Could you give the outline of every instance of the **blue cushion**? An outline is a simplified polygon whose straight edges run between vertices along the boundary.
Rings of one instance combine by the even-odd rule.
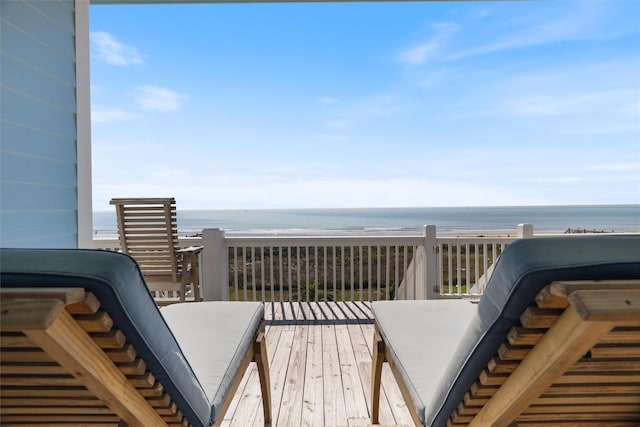
[[[426,408],[426,426],[445,426],[448,418],[505,339],[510,328],[519,323],[519,318],[525,308],[533,302],[535,297],[543,287],[554,281],[569,280],[607,280],[640,279],[640,236],[636,235],[602,236],[544,237],[518,240],[507,247],[499,259],[479,305],[476,314],[443,374],[438,393]]]
[[[143,277],[135,261],[127,255],[112,252],[85,250],[0,249],[0,286],[5,287],[81,287],[95,294],[101,303],[101,310],[107,311],[113,320],[115,328],[122,330],[128,342],[132,344],[141,358],[145,360],[150,370],[194,427],[208,426],[215,421],[216,408],[212,407],[213,399],[209,397],[192,369],[179,344],[157,307],[144,282]],[[202,311],[211,308],[199,303],[189,303],[190,311]],[[209,354],[215,357],[215,343],[210,343]],[[253,310],[251,316],[262,316],[262,312]]]

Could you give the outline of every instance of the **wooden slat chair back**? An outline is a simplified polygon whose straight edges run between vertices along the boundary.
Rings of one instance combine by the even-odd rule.
[[[85,425],[118,426],[128,425],[153,426],[178,426],[187,427],[191,425],[152,373],[148,371],[145,361],[139,358],[134,348],[119,329],[113,327],[113,322],[108,313],[99,310],[100,302],[92,293],[87,293],[81,288],[2,288],[1,333],[0,337],[2,372],[0,395],[0,424],[4,426],[41,425]]]
[[[507,425],[513,422],[526,426],[544,426],[559,422],[598,426],[637,426],[640,421],[640,280],[616,282],[557,282],[546,287],[537,296],[536,303],[525,310],[520,319],[521,325],[513,327],[505,341],[449,420],[448,426]]]
[[[511,328],[507,338],[447,421],[447,427],[473,426],[538,427],[554,425],[571,426],[640,426],[640,280],[619,281],[589,281],[555,282],[542,289],[535,302],[522,313],[520,324]],[[372,421],[377,424],[381,367],[384,360],[389,362],[406,399],[411,398],[380,334],[376,329],[374,344],[372,387],[373,404]],[[417,414],[411,410],[416,425],[420,424]]]
[[[101,303],[94,294],[81,288],[0,288],[1,313],[0,318],[0,426],[113,426],[189,427],[193,425],[180,410],[161,382],[148,370],[147,365],[122,331],[114,326],[114,322],[108,312],[100,310]],[[231,390],[221,408],[215,426],[220,425],[243,376],[251,362],[255,362],[259,373],[265,422],[269,424],[271,417],[271,403],[267,355],[263,320],[254,337],[255,341],[249,348],[233,378]]]
[[[134,258],[140,267],[146,281],[158,304],[163,305],[175,302],[183,302],[187,300],[187,284],[191,284],[192,301],[200,300],[199,287],[199,275],[197,269],[197,255],[202,247],[179,248],[177,227],[176,203],[174,198],[112,198],[110,204],[115,205],[121,250]]]

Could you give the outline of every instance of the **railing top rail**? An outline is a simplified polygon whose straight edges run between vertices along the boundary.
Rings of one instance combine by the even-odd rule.
[[[418,246],[424,243],[424,236],[401,236],[397,235],[383,236],[301,236],[232,236],[226,235],[225,240],[226,247],[278,247],[350,246],[380,246],[409,245]],[[515,237],[437,237],[437,244],[480,244],[485,243],[508,244],[518,239]],[[111,238],[93,238],[93,248],[118,248],[120,243],[117,237]],[[179,237],[179,243],[186,245],[200,244],[202,237]]]
[[[228,247],[265,247],[274,246],[285,247],[289,246],[293,247],[318,246],[369,246],[410,245],[421,245],[424,241],[424,237],[420,236],[225,236],[225,245]]]
[[[489,237],[491,236],[483,237],[455,237],[437,237],[437,244],[474,244],[491,243],[508,244],[519,239],[516,237]]]

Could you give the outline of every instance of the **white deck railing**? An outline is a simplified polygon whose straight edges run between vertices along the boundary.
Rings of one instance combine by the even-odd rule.
[[[480,295],[483,290],[484,277],[499,254],[514,238],[488,237],[436,237],[436,226],[425,226],[422,236],[273,236],[243,237],[226,235],[222,229],[204,229],[202,237],[180,238],[180,245],[204,245],[201,260],[202,288],[204,299],[211,300],[313,301],[330,300],[335,301],[397,299],[429,299],[444,296]],[[118,239],[94,239],[94,248],[119,251]],[[532,226],[519,226],[518,238],[533,236]]]

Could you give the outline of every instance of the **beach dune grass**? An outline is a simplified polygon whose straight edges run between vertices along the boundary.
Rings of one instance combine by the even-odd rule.
[[[254,291],[261,300],[262,292],[269,301],[273,292],[273,299],[287,301],[337,301],[390,299],[394,297],[395,284],[402,280],[403,275],[413,256],[414,248],[409,246],[387,247],[286,247],[264,248],[242,248],[230,249],[228,270],[230,287],[230,298],[253,299]]]
[[[325,247],[281,247],[263,248],[246,247],[229,249],[228,281],[230,300],[301,301],[369,301],[394,299],[397,286],[401,283],[417,248],[410,246],[374,246],[340,247],[329,246]],[[443,293],[465,293],[486,271],[503,249],[501,245],[444,244],[439,248],[442,267],[439,279]]]

